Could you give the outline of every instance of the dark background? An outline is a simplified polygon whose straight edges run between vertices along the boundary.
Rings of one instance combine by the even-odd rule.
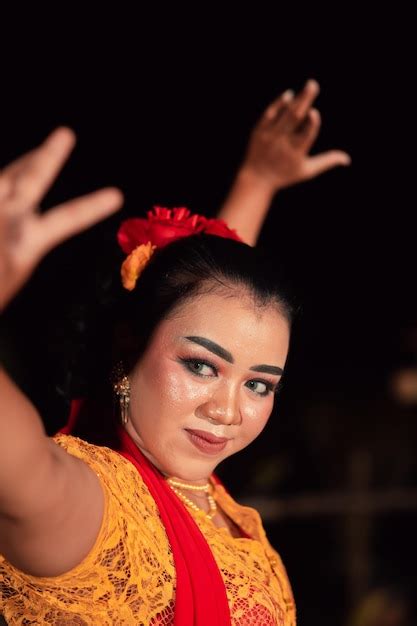
[[[44,260],[32,279],[2,319],[2,349],[11,372],[40,409],[50,433],[65,422],[67,410],[66,350],[73,340],[67,322],[68,312],[80,305],[98,312],[99,270],[108,264],[117,225],[125,216],[142,215],[154,205],[187,207],[214,216],[225,196],[244,154],[249,132],[266,105],[286,88],[299,89],[307,78],[316,77],[322,90],[317,102],[324,123],[313,152],[334,148],[344,149],[352,156],[352,167],[334,170],[315,180],[277,194],[259,242],[285,263],[304,310],[296,326],[284,386],[265,433],[251,448],[221,467],[221,475],[235,494],[247,500],[260,495],[284,504],[281,513],[264,517],[270,538],[282,555],[293,584],[301,626],[346,625],[352,614],[378,589],[382,605],[395,586],[402,609],[416,596],[416,507],[411,495],[416,487],[416,406],[403,404],[389,389],[393,373],[406,366],[417,367],[415,269],[414,184],[415,99],[406,16],[353,14],[341,7],[301,26],[298,20],[262,14],[217,19],[209,12],[159,15],[151,20],[119,12],[77,21],[77,27],[64,34],[65,12],[48,32],[29,38],[30,18],[3,54],[2,165],[41,141],[56,125],[67,124],[75,130],[80,140],[70,162],[44,203],[45,207],[105,185],[121,186],[127,199],[122,213],[60,247]],[[334,497],[364,491],[371,493],[401,492],[396,504],[385,500],[377,515],[364,511],[371,498],[366,495],[354,514],[349,503],[338,507]],[[316,497],[302,513],[284,506],[308,495]],[[320,509],[320,497],[330,497],[327,513]],[[372,624],[364,616],[353,623]],[[412,624],[404,619],[391,624]]]

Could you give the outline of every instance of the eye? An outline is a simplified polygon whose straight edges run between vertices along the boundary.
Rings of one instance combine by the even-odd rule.
[[[258,395],[263,396],[267,396],[269,393],[274,391],[274,385],[268,382],[259,380],[251,380],[246,383],[246,385],[249,389]]]
[[[196,375],[203,377],[217,376],[217,371],[215,367],[209,363],[203,360],[187,358],[188,359],[181,359],[181,361],[187,369]]]

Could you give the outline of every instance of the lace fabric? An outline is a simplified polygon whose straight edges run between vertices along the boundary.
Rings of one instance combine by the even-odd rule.
[[[105,509],[102,524],[94,546],[84,560],[69,572],[55,577],[34,577],[19,571],[0,556],[0,611],[11,625],[24,624],[83,625],[120,625],[172,626],[174,613],[176,576],[173,558],[168,539],[155,502],[135,467],[127,460],[109,448],[95,446],[70,435],[57,435],[53,439],[71,454],[82,459],[90,465],[99,477],[105,494]],[[226,528],[216,528],[203,512],[190,511],[208,543],[221,573],[225,585],[233,626],[295,626],[295,607],[287,574],[279,556],[268,542],[258,513],[254,509],[237,504],[221,485],[217,485],[215,495],[218,506],[252,538],[233,538]]]

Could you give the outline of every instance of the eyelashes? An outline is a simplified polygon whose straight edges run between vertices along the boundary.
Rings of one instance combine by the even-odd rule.
[[[179,361],[188,371],[197,376],[204,378],[216,377],[218,374],[217,368],[211,363],[205,359],[189,358],[180,358]],[[252,379],[246,382],[246,386],[254,393],[259,396],[264,397],[271,393],[276,394],[281,387],[281,379],[276,385],[267,380],[261,379]],[[264,385],[264,391],[259,391],[252,385]],[[211,370],[212,373],[207,373],[207,370]]]
[[[217,376],[217,369],[210,363],[202,359],[188,358],[181,358],[180,360],[185,366],[188,370],[197,375],[203,377],[210,377],[210,374],[204,373],[196,368],[201,365],[206,368],[211,369],[215,376]]]

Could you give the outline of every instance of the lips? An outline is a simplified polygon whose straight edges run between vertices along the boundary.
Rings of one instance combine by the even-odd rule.
[[[185,430],[192,444],[201,452],[208,454],[215,455],[221,452],[226,446],[229,439],[222,437],[217,437],[205,431],[190,429]]]
[[[210,443],[224,443],[228,441],[228,439],[224,437],[217,437],[214,435],[205,431],[193,429],[186,429],[187,431],[188,432],[196,435],[201,438]]]

